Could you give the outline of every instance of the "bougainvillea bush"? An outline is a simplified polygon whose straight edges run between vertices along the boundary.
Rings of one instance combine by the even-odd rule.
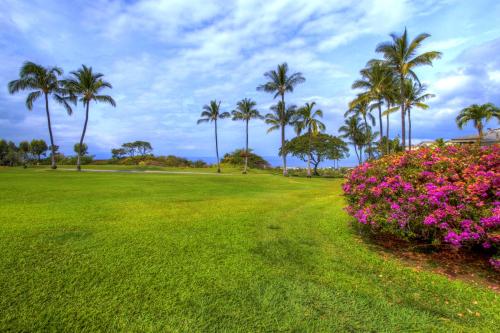
[[[490,260],[493,267],[500,270],[500,258],[497,251],[500,245],[500,146],[482,147],[472,146],[450,146],[442,148],[422,148],[408,152],[386,156],[380,159],[362,164],[352,171],[343,187],[348,203],[347,211],[362,225],[376,233],[388,233],[407,240],[447,246],[451,248],[466,247],[472,250],[482,250],[493,255]]]

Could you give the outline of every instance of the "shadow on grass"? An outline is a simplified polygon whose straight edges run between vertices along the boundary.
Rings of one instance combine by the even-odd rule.
[[[483,251],[479,252],[465,249],[457,249],[447,245],[438,246],[426,243],[418,243],[401,240],[390,234],[374,234],[354,223],[351,223],[353,233],[365,244],[372,250],[379,253],[383,258],[396,258],[401,260],[406,264],[417,270],[427,270],[444,275],[452,279],[459,279],[479,285],[485,286],[496,291],[500,291],[500,274],[494,270],[488,262],[489,256]]]

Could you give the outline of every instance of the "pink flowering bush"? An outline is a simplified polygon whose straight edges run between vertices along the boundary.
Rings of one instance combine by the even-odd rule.
[[[404,239],[435,244],[448,244],[454,247],[467,247],[471,249],[484,249],[493,255],[489,261],[496,269],[500,269],[500,257],[496,256],[500,243],[500,146],[496,145],[489,147],[465,146],[450,146],[443,148],[424,148],[404,153],[389,155],[377,160],[360,165],[352,171],[343,187],[348,203],[347,211],[360,223],[376,233],[389,233]]]

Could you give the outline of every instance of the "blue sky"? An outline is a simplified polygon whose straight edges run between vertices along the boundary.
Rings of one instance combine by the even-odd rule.
[[[16,141],[48,137],[43,104],[37,104],[31,113],[24,106],[24,94],[8,96],[7,83],[16,77],[23,61],[29,60],[45,65],[59,65],[67,72],[85,64],[104,74],[114,87],[110,92],[118,104],[116,109],[103,105],[92,105],[86,140],[93,155],[104,156],[125,141],[150,140],[156,154],[174,154],[188,157],[213,155],[213,128],[209,125],[196,125],[202,106],[212,99],[220,99],[224,110],[231,111],[237,101],[245,97],[255,99],[264,114],[273,102],[271,95],[256,91],[255,87],[264,82],[263,73],[286,61],[292,70],[302,72],[307,81],[286,98],[288,102],[299,105],[314,100],[324,112],[328,133],[336,134],[348,102],[357,93],[349,88],[367,61],[378,56],[374,51],[377,43],[388,40],[391,32],[401,33],[406,25],[411,36],[424,31],[432,35],[423,48],[442,51],[445,56],[432,67],[417,69],[418,74],[436,96],[430,103],[430,110],[412,112],[414,141],[443,137],[447,138],[475,132],[471,127],[459,132],[453,120],[460,109],[473,103],[500,102],[500,1],[431,1],[374,0],[338,1],[313,0],[245,1],[172,0],[108,1],[41,1],[0,0],[0,87],[0,137]],[[83,123],[83,110],[80,105],[70,117],[59,107],[52,105],[55,140],[64,153],[71,153],[73,144],[78,141]],[[259,120],[250,125],[250,146],[263,156],[276,156],[279,145],[279,133],[266,134],[266,125]],[[244,146],[243,123],[226,120],[220,127],[221,153]],[[391,119],[392,132],[399,130],[398,115]]]

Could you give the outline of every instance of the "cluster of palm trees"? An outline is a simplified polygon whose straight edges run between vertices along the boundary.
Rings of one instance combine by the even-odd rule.
[[[392,40],[379,44],[376,48],[376,52],[381,53],[383,59],[373,59],[360,71],[361,77],[352,84],[352,88],[363,90],[349,104],[345,122],[339,130],[344,138],[348,138],[354,147],[359,162],[362,163],[364,152],[371,158],[375,157],[373,152],[377,151],[381,154],[391,153],[391,141],[389,137],[389,115],[399,110],[401,117],[401,136],[403,149],[411,149],[411,110],[415,108],[427,109],[428,105],[424,103],[435,95],[426,93],[427,87],[421,83],[415,71],[417,67],[424,65],[432,65],[433,61],[441,57],[441,53],[436,51],[418,52],[423,42],[431,36],[425,33],[420,34],[410,41],[406,28],[401,35],[391,34]],[[371,129],[378,121],[378,131]],[[373,110],[377,111],[377,121],[372,114]],[[383,116],[385,116],[385,134],[383,123]],[[374,143],[378,136],[378,143]]]
[[[216,155],[217,161],[217,171],[220,172],[220,166],[218,148],[217,120],[232,117],[233,120],[241,120],[245,121],[246,142],[245,153],[245,165],[243,173],[247,173],[248,157],[248,124],[251,119],[263,119],[269,126],[268,133],[279,129],[281,133],[281,147],[283,162],[283,175],[287,176],[287,169],[286,162],[287,154],[284,148],[286,141],[286,130],[287,126],[293,126],[297,135],[306,132],[309,137],[309,142],[311,142],[312,137],[320,132],[325,130],[325,125],[318,119],[323,117],[323,112],[315,107],[315,102],[307,103],[298,109],[296,105],[285,105],[285,93],[292,93],[297,85],[304,82],[306,80],[300,72],[289,74],[289,68],[286,62],[277,66],[275,70],[267,71],[264,75],[268,81],[263,84],[258,86],[256,90],[267,92],[273,94],[275,99],[279,97],[278,103],[270,107],[270,112],[263,117],[256,108],[256,102],[250,99],[246,98],[240,101],[236,105],[236,109],[230,113],[220,111],[220,101],[213,100],[208,104],[204,106],[198,124],[208,122],[214,122]],[[307,176],[311,177],[310,157],[310,152],[307,167]]]
[[[33,108],[33,103],[40,98],[44,98],[47,121],[51,145],[51,165],[52,169],[56,169],[57,167],[55,158],[56,154],[49,107],[49,96],[58,104],[61,104],[66,110],[69,116],[73,111],[71,104],[76,106],[78,102],[82,103],[85,110],[85,120],[78,147],[77,169],[81,170],[80,161],[83,152],[84,140],[88,122],[89,114],[89,106],[92,101],[106,103],[114,107],[116,106],[114,99],[108,95],[100,95],[101,90],[105,88],[112,88],[111,84],[103,79],[103,74],[94,72],[91,67],[83,66],[75,71],[70,72],[69,76],[62,79],[63,71],[60,67],[46,67],[28,61],[24,63],[20,70],[18,79],[9,82],[8,89],[10,94],[14,94],[22,91],[29,91],[28,95],[26,99],[26,106],[30,112]]]

